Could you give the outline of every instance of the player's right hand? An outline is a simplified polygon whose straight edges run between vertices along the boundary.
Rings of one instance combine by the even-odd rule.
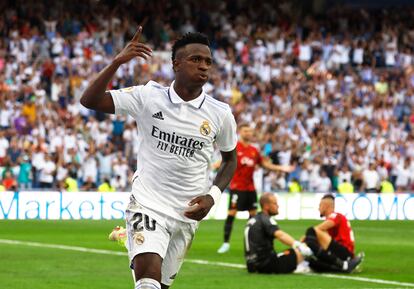
[[[139,26],[133,38],[132,39],[124,48],[114,59],[114,62],[121,64],[125,63],[129,61],[133,58],[136,57],[140,57],[146,59],[147,59],[152,56],[152,49],[148,46],[144,44],[139,42],[141,36],[142,30],[142,26]]]
[[[184,215],[188,218],[198,221],[200,221],[207,215],[214,204],[214,201],[211,195],[202,195],[204,196],[199,196],[190,201],[189,206],[189,207],[184,213]]]

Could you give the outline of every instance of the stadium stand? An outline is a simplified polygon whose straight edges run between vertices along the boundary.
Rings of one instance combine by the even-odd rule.
[[[68,180],[77,179],[81,190],[96,190],[104,179],[109,179],[116,190],[128,190],[128,180],[136,166],[136,126],[132,119],[115,117],[93,112],[81,106],[79,99],[89,80],[112,59],[134,33],[139,23],[144,26],[144,39],[157,51],[151,62],[134,61],[120,68],[109,89],[146,83],[151,78],[167,86],[173,77],[168,50],[177,35],[192,31],[205,32],[211,40],[216,68],[205,90],[214,97],[230,103],[237,121],[253,123],[256,133],[255,141],[265,155],[275,163],[296,165],[296,170],[288,175],[271,173],[264,176],[264,190],[288,190],[294,184],[295,190],[324,192],[337,190],[341,186],[347,192],[369,192],[412,191],[414,187],[414,74],[413,66],[414,30],[412,23],[413,8],[394,10],[373,10],[333,5],[326,14],[307,13],[306,2],[299,6],[297,1],[264,1],[258,8],[253,1],[1,1],[0,8],[4,16],[0,18],[0,150],[1,182],[5,189],[63,189]]]

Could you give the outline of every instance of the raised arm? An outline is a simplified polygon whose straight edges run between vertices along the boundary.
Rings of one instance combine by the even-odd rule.
[[[139,42],[142,31],[142,27],[140,26],[132,39],[120,53],[113,59],[111,63],[104,68],[97,76],[96,78],[92,80],[84,92],[80,100],[81,104],[87,108],[107,113],[114,113],[115,109],[111,94],[106,92],[106,88],[119,67],[123,64],[128,62],[135,57],[141,57],[147,60],[152,54],[151,48]]]
[[[262,158],[261,164],[260,165],[264,168],[268,170],[275,171],[279,171],[287,173],[291,173],[295,168],[294,166],[286,165],[276,165],[272,163],[271,162],[270,160],[266,158]]]

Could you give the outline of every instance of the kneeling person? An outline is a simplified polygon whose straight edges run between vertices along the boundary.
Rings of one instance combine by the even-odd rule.
[[[248,271],[251,273],[255,272],[262,273],[290,273],[294,271],[299,263],[303,261],[304,257],[308,257],[312,255],[312,251],[305,244],[298,241],[285,232],[281,230],[275,221],[271,217],[277,215],[279,207],[275,196],[270,193],[264,193],[259,200],[263,211],[248,221],[244,233],[244,237],[245,257]],[[279,254],[274,250],[273,243],[274,238],[286,245],[292,247],[284,252]]]

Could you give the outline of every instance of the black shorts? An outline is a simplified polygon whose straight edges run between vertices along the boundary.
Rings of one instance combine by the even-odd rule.
[[[256,210],[257,208],[257,195],[256,191],[246,191],[230,190],[230,194],[229,209],[237,209],[237,211]]]
[[[297,257],[295,251],[292,249],[288,249],[282,253],[276,254],[278,253],[273,253],[267,261],[257,266],[257,272],[267,274],[276,274],[291,273],[296,269],[297,265]]]
[[[342,260],[346,260],[352,258],[353,256],[353,254],[345,247],[334,240],[332,239],[327,249],[327,251],[331,252],[332,254],[336,256]]]
[[[342,269],[337,267],[338,266],[318,259],[315,260],[310,258],[309,263],[310,268],[316,272],[342,272]],[[340,244],[334,240],[332,240],[327,249],[327,251],[334,255],[338,258],[344,261],[353,257],[353,254],[345,247]]]

